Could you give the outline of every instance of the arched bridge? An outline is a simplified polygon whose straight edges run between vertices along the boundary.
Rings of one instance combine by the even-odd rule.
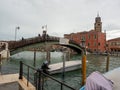
[[[55,37],[46,35],[47,36],[39,36],[31,38],[26,39],[22,38],[22,40],[16,41],[9,41],[8,44],[9,45],[8,48],[10,50],[10,54],[12,55],[17,53],[26,49],[34,48],[42,46],[46,44],[55,45],[59,45],[71,48],[72,49],[79,53],[82,53],[84,50],[84,48],[80,46],[80,45],[75,42],[71,40],[68,41],[70,42],[66,44],[64,43],[61,44],[60,42],[60,38],[59,37]]]

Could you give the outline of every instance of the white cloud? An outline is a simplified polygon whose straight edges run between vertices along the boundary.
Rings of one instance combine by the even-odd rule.
[[[106,32],[107,38],[107,40],[114,38],[120,37],[120,28],[119,30],[115,30],[109,31]]]
[[[120,13],[119,11],[118,11],[120,7],[120,1],[118,0],[103,0],[105,1],[99,0],[0,0],[0,38],[1,40],[5,39],[6,40],[10,39],[14,39],[14,34],[15,28],[16,26],[20,26],[20,30],[18,32],[18,39],[20,39],[22,37],[30,37],[37,36],[38,33],[42,34],[42,31],[41,26],[47,24],[48,26],[48,32],[50,35],[63,36],[63,34],[67,33],[78,32],[93,29],[94,27],[94,20],[97,14],[97,12],[99,12],[102,19],[103,25],[103,30],[115,30],[120,28],[120,23],[119,25],[120,17],[119,19]],[[114,36],[110,33],[107,37],[108,38],[112,36]],[[115,36],[118,37],[118,35],[119,34],[115,33]]]

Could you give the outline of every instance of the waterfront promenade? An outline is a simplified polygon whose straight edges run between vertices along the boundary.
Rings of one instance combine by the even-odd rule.
[[[0,90],[19,90],[18,80],[18,76],[20,75],[17,74],[9,74],[5,75],[0,75]]]
[[[18,81],[18,79],[19,75],[17,74],[8,74],[6,75],[0,75],[0,84],[2,84],[14,82]]]

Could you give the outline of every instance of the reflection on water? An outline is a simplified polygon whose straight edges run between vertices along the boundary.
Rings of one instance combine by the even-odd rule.
[[[27,64],[33,65],[34,61],[33,63],[34,56],[34,52],[28,51],[24,51],[24,52],[16,54],[17,55],[10,56],[12,57],[8,60],[2,60],[2,64],[1,68],[2,74],[13,73],[18,73],[19,71],[19,61],[22,61]],[[87,55],[87,61],[88,59],[87,68],[87,77],[91,72],[96,71],[100,71],[101,73],[105,73],[106,67],[106,56],[94,55]],[[81,69],[79,70],[68,72],[65,73],[65,81],[64,79],[65,83],[66,83],[71,86],[77,89],[79,89],[81,84]],[[62,60],[62,56],[64,55],[60,52],[51,52],[51,63],[55,63],[63,61]],[[46,53],[37,52],[36,55],[36,68],[40,67],[41,65],[45,59]],[[120,66],[120,57],[110,57],[110,70]],[[46,90],[57,90],[58,86],[58,84],[53,84],[51,80],[47,80],[45,84],[46,86]],[[71,59],[76,60],[80,60],[81,58],[81,56],[79,55],[74,55],[76,56],[72,56]],[[56,78],[60,80],[62,80],[62,74],[55,74],[57,75],[52,75]],[[49,86],[51,85],[51,87],[47,87]]]

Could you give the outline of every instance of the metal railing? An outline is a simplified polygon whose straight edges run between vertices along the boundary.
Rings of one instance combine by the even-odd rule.
[[[27,74],[27,86],[29,86],[29,82],[32,80],[34,80],[34,83],[33,83],[36,88],[36,90],[45,90],[44,87],[44,78],[43,77],[49,78],[49,79],[53,80],[53,81],[58,83],[60,86],[60,90],[67,90],[62,87],[64,87],[68,88],[70,90],[77,90],[72,87],[62,82],[47,74],[43,73],[42,69],[37,69],[31,66],[26,64],[21,61],[20,62],[20,68],[19,75],[19,79],[23,79],[24,74],[23,76],[24,72],[25,73],[24,69],[25,71],[24,67],[25,65],[27,67],[26,71],[27,70],[26,74],[27,72],[26,76]],[[34,79],[31,79],[30,77],[31,73],[30,75],[30,69],[34,71]],[[59,90],[58,88],[57,90]]]

